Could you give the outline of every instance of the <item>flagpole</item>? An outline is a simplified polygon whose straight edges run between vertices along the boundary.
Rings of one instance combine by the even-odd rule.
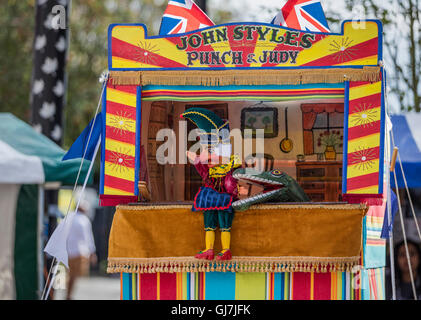
[[[43,239],[43,226],[45,194],[44,186],[40,184],[38,187],[38,199],[37,234],[37,249],[38,253],[37,257],[38,275],[38,298],[41,298],[42,294],[42,289],[44,286],[44,277],[43,273],[44,267],[44,254],[42,249]]]
[[[53,274],[50,281],[47,291],[45,295],[46,296],[41,297],[41,300],[47,300],[47,298],[49,295],[52,285],[54,282],[57,271],[59,264],[59,262],[58,261],[56,265],[54,265],[55,261],[55,257],[52,262],[53,266]]]
[[[82,187],[81,194],[78,200],[75,211],[77,212],[78,209],[81,201],[83,197],[83,194],[86,188],[87,183],[93,167],[101,142],[101,135],[99,138],[96,146],[94,152],[89,168]]]
[[[101,137],[100,137],[95,148],[93,156],[87,173],[80,194],[76,207],[73,213],[69,213],[69,215],[72,215],[71,219],[65,219],[61,222],[64,224],[69,224],[67,227],[69,231],[73,221],[73,217],[76,213],[78,211],[81,200],[82,200],[85,189],[94,165],[95,160],[101,143]],[[57,275],[57,270],[60,262],[58,261],[53,270],[53,274],[46,293],[44,297],[42,297],[42,300],[46,300],[48,296],[55,279],[56,273]],[[65,238],[66,238],[66,242],[67,244],[67,239],[68,233]],[[54,260],[58,260],[57,259],[54,258],[53,263],[54,265]]]
[[[88,138],[86,147],[84,151],[79,169],[77,175],[73,189],[71,198],[69,204],[67,208],[66,215],[63,222],[67,220],[71,204],[72,198],[73,200],[74,195],[83,165],[86,154],[93,130],[98,112],[101,105],[102,99],[107,82],[109,73],[109,71],[102,73],[99,79],[99,82],[102,83],[102,88],[100,96],[95,114],[93,122]],[[53,260],[51,264],[50,269],[47,276],[46,283],[47,284],[49,278],[51,273],[52,273],[54,264],[57,259],[57,257],[53,255]],[[47,243],[47,247],[52,238],[55,234],[57,230],[55,230]],[[95,150],[92,159],[93,162],[95,160],[96,154],[98,150]],[[46,288],[45,284],[42,294],[42,301],[45,296],[44,295]],[[101,137],[100,135],[99,140],[100,142]],[[61,226],[59,225],[56,229]],[[90,167],[89,171],[92,169]],[[89,175],[86,176],[89,177]],[[92,162],[91,165],[92,167]]]

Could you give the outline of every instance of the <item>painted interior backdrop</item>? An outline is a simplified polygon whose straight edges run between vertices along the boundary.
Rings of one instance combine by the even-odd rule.
[[[241,128],[242,111],[251,108],[277,108],[277,132],[274,137],[264,138],[264,152],[274,158],[274,168],[280,169],[296,179],[296,167],[297,155],[304,155],[303,116],[301,105],[306,104],[316,104],[330,103],[343,104],[343,99],[333,99],[328,101],[321,99],[312,99],[304,101],[266,102],[261,103],[257,101],[194,101],[188,102],[156,101],[142,101],[141,114],[142,123],[141,128],[141,144],[144,148],[148,164],[147,168],[150,180],[153,199],[158,201],[167,200],[185,200],[185,191],[184,187],[186,180],[185,165],[179,164],[162,166],[157,163],[156,152],[163,142],[156,141],[156,135],[160,129],[172,128],[176,135],[176,151],[178,163],[180,149],[179,132],[180,115],[189,106],[222,106],[226,104],[230,129]],[[285,109],[288,108],[288,137],[293,141],[293,149],[288,153],[281,152],[280,143],[286,136]],[[317,154],[305,155],[306,161],[317,160]],[[342,162],[342,153],[337,153],[337,160]],[[255,153],[256,142],[254,138],[252,144]],[[339,113],[339,117],[343,117],[343,113]],[[158,191],[165,190],[165,194]]]

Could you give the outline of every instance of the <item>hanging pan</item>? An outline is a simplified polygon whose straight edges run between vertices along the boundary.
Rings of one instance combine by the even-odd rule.
[[[288,118],[287,113],[288,107],[286,107],[285,110],[285,128],[286,134],[285,138],[281,140],[280,145],[281,152],[288,153],[293,149],[293,143],[291,139],[289,139],[288,134]]]

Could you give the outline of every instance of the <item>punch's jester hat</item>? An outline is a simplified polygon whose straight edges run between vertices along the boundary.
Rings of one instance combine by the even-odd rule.
[[[223,121],[220,117],[210,110],[198,107],[194,107],[186,110],[180,117],[191,121],[201,130],[200,137],[201,143],[206,145],[212,148],[216,148],[219,145],[230,145],[229,126],[228,121]]]

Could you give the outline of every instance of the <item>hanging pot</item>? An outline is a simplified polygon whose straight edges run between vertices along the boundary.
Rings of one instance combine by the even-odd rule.
[[[293,143],[291,139],[289,139],[288,134],[288,118],[287,113],[288,107],[286,107],[285,110],[285,128],[286,134],[285,138],[281,140],[280,144],[280,148],[282,152],[287,153],[291,152],[291,151],[293,148]]]

